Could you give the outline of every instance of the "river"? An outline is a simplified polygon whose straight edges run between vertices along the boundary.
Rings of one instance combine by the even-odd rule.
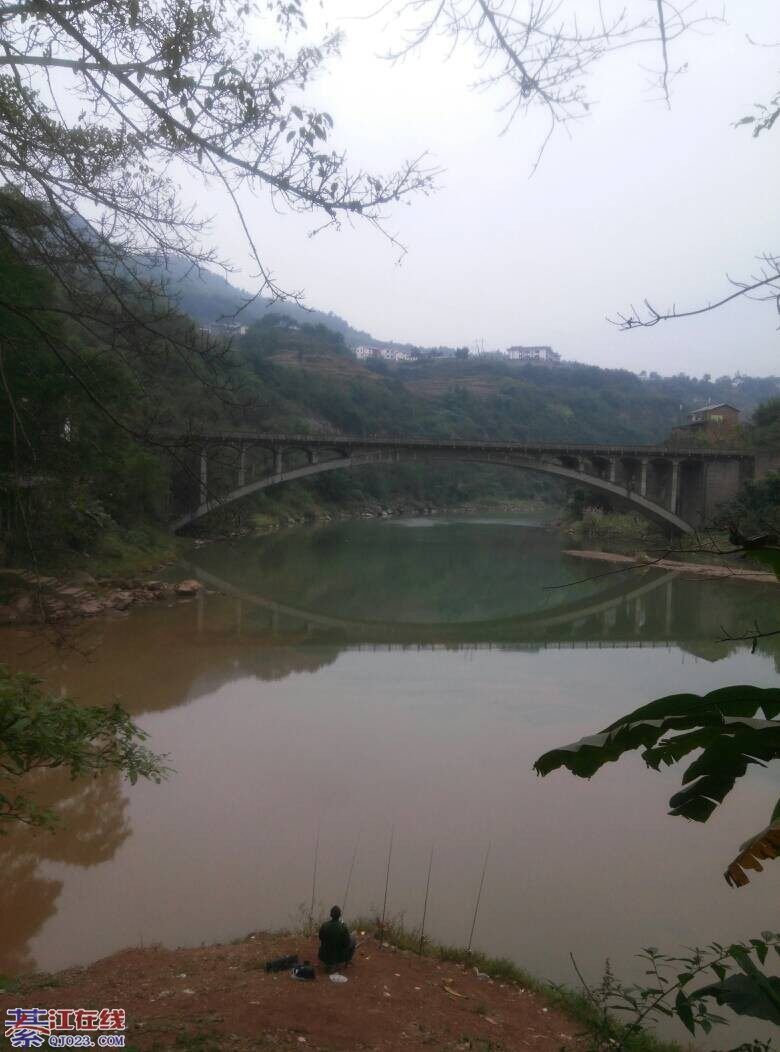
[[[316,908],[343,901],[352,855],[356,853],[347,915],[381,911],[389,838],[394,830],[387,913],[420,923],[429,853],[435,850],[426,928],[439,941],[466,944],[485,852],[491,850],[473,944],[493,955],[510,957],[545,979],[575,983],[568,953],[596,980],[607,956],[619,976],[636,977],[635,953],[648,944],[667,949],[751,936],[777,925],[777,874],[768,871],[737,892],[721,876],[741,841],[764,824],[780,791],[778,772],[769,769],[744,780],[705,826],[666,816],[667,800],[679,785],[679,768],[654,774],[632,755],[584,783],[562,771],[540,780],[531,767],[543,751],[596,731],[630,710],[666,693],[709,690],[728,684],[778,685],[776,650],[715,643],[723,625],[735,631],[752,623],[757,603],[764,623],[780,624],[780,588],[643,571],[572,583],[611,568],[565,556],[557,533],[518,516],[343,522],[202,547],[178,573],[202,578],[209,591],[193,601],[134,609],[127,617],[89,622],[65,648],[52,648],[30,630],[0,633],[0,658],[39,672],[49,686],[95,704],[120,698],[176,769],[167,784],[129,786],[110,778],[81,785],[55,774],[40,779],[41,796],[57,802],[67,827],[53,836],[17,831],[2,840],[0,973],[54,969],[99,958],[129,944],[193,945],[297,923],[308,913],[317,838]]]

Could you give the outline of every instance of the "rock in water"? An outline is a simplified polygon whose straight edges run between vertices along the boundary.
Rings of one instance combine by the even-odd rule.
[[[203,587],[202,583],[195,579],[188,579],[179,583],[176,587],[177,594],[183,596],[188,596],[197,594]]]

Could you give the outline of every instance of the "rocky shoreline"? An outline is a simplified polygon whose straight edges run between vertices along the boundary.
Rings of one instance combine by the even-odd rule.
[[[368,505],[359,510],[329,511],[321,508],[318,512],[300,515],[280,514],[276,520],[263,525],[248,525],[236,531],[242,535],[260,534],[281,529],[327,522],[338,522],[405,517],[422,517],[444,515],[504,513],[530,513],[540,511],[549,506],[540,501],[503,501],[488,505],[480,504],[465,504],[453,506],[443,506],[408,504],[390,505]],[[221,537],[209,537],[209,540],[222,539]]]
[[[99,581],[85,573],[72,574],[67,580],[35,574],[27,570],[1,570],[0,579],[18,587],[18,594],[8,603],[0,605],[0,625],[7,626],[33,624],[62,624],[102,615],[125,616],[130,606],[164,602],[171,603],[192,598],[203,589],[202,583],[194,579],[172,582],[157,580],[144,581],[136,578],[116,578]]]

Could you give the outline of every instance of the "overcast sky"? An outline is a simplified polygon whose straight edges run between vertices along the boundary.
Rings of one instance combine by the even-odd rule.
[[[363,223],[309,238],[313,218],[277,215],[265,201],[247,202],[254,232],[276,276],[286,288],[304,288],[309,305],[335,312],[379,338],[417,343],[505,347],[512,344],[550,343],[568,359],[665,373],[780,373],[778,318],[773,304],[738,303],[697,319],[667,323],[645,331],[619,333],[604,317],[648,297],[657,307],[694,307],[729,291],[726,276],[748,277],[760,252],[779,251],[780,129],[754,140],[749,129],[733,129],[732,123],[775,93],[780,79],[780,47],[751,47],[745,35],[766,45],[780,41],[778,0],[730,0],[725,11],[729,22],[672,44],[672,63],[690,66],[675,83],[671,111],[658,101],[645,66],[659,64],[655,50],[626,51],[605,60],[589,90],[598,103],[588,118],[553,138],[534,177],[528,177],[545,128],[540,119],[519,118],[502,137],[501,94],[472,92],[473,55],[465,48],[447,61],[444,43],[434,43],[397,66],[379,57],[400,35],[400,25],[386,14],[363,20],[374,0],[324,0],[326,19],[346,32],[342,56],[317,83],[313,95],[336,119],[335,141],[346,146],[354,161],[380,171],[426,150],[443,172],[438,193],[397,209],[387,225],[409,249],[400,265],[395,248]],[[252,271],[237,223],[217,201],[216,241],[241,271],[231,279],[250,288]],[[650,0],[630,0],[629,8],[643,8]]]

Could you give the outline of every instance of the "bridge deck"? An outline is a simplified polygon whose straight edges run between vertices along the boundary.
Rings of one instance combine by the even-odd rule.
[[[538,443],[479,440],[439,440],[427,438],[408,438],[376,435],[361,437],[340,435],[267,433],[245,430],[223,430],[167,435],[168,440],[191,446],[215,443],[233,443],[274,447],[293,446],[304,448],[347,449],[389,448],[423,450],[456,450],[535,454],[574,455],[590,454],[608,456],[626,456],[668,458],[695,458],[707,460],[730,459],[753,459],[754,451],[724,449],[676,447],[663,445],[552,443]]]

